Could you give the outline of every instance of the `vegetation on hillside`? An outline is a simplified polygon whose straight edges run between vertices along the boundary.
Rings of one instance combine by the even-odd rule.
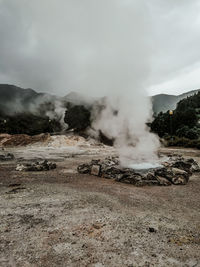
[[[5,115],[1,113],[0,116],[0,133],[17,134],[23,134],[34,135],[42,133],[48,133],[57,132],[61,131],[61,126],[60,122],[54,119],[55,120],[50,120],[49,117],[45,116],[37,116],[30,113],[26,113],[20,114],[22,113],[16,114],[11,116]]]
[[[182,95],[177,95],[159,94],[151,97],[152,101],[153,109],[154,114],[159,114],[159,112],[167,112],[167,110],[173,110],[175,109],[178,102],[185,98],[193,95],[199,91],[199,89],[195,90],[194,90],[181,94]]]
[[[174,145],[185,146],[196,147],[200,148],[200,91],[194,95],[186,98],[182,100],[177,104],[177,108],[174,111],[172,115],[170,115],[169,111],[165,112],[166,113],[161,112],[157,115],[151,125],[151,130],[156,133],[161,137],[166,139],[169,145]]]
[[[31,89],[24,89],[11,85],[0,85],[0,133],[19,134],[24,134],[33,135],[47,132],[52,133],[59,132],[64,129],[63,125],[63,113],[65,109],[66,111],[64,120],[69,130],[73,130],[81,134],[85,134],[92,124],[92,122],[101,112],[105,107],[104,98],[88,103],[78,94],[70,94],[65,97],[61,98],[42,93],[38,93]],[[158,95],[153,97],[153,106],[155,110],[165,109],[170,106],[175,105],[178,100],[180,100],[172,116],[168,112],[161,112],[156,116],[151,124],[151,130],[166,140],[168,145],[172,145],[194,147],[200,148],[200,91],[191,91],[180,96]],[[103,132],[99,131],[99,140],[104,143],[112,145],[113,141],[106,137]],[[182,99],[188,95],[189,97]]]
[[[68,125],[68,129],[70,130],[72,129],[78,132],[79,131],[85,130],[86,128],[90,126],[91,122],[90,119],[91,115],[91,111],[89,109],[82,105],[76,105],[74,106],[68,107],[68,109],[66,111],[64,120],[67,125]]]

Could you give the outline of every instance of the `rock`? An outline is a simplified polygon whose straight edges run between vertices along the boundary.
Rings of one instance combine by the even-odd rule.
[[[46,160],[44,160],[42,161],[33,163],[29,164],[30,163],[26,164],[18,164],[16,168],[17,171],[47,171],[53,169],[55,169],[57,167],[55,163],[50,162]]]
[[[100,176],[101,166],[102,165],[92,165],[91,170],[91,174],[96,176]]]
[[[114,179],[118,179],[118,180],[122,178],[124,172],[120,169],[117,167],[104,166],[106,165],[104,163],[101,168],[102,177],[110,179],[112,178]]]
[[[163,162],[162,165],[167,168],[168,167],[170,166],[170,163],[168,162]]]
[[[159,185],[166,186],[167,186],[171,185],[171,182],[167,179],[163,177],[158,176],[156,177],[159,183]]]
[[[186,178],[183,176],[176,176],[172,178],[172,183],[175,185],[183,185],[187,184],[188,181],[187,178]]]
[[[193,172],[200,172],[200,168],[197,162],[196,160],[195,162],[195,160],[191,158],[187,160],[188,161],[186,162],[191,164],[191,166],[190,170]]]
[[[171,164],[171,167],[181,169],[186,171],[189,172],[192,166],[192,164],[190,162],[182,160],[177,160],[179,161],[175,161],[175,162]]]
[[[157,169],[155,171],[155,176],[157,177],[159,177],[157,176],[166,178],[170,181],[171,181],[174,175],[171,169],[172,168],[168,168],[165,167]]]
[[[177,185],[180,184],[187,184],[188,180],[189,182],[190,173],[180,169],[174,168],[172,168],[172,173],[173,171],[174,175],[172,179],[172,183]]]
[[[27,167],[22,164],[18,164],[16,168],[16,171],[22,171],[26,169],[26,168]]]
[[[125,174],[121,175],[121,177],[116,179],[116,181],[120,182],[133,184],[139,186],[139,185],[141,186],[145,184],[142,184],[142,176],[140,174],[134,173],[123,173]]]
[[[155,180],[145,181],[146,183],[146,185],[160,185],[160,184],[157,179]]]
[[[200,167],[198,165],[194,165],[194,163],[191,168],[191,171],[194,172],[200,172]]]
[[[152,227],[148,227],[150,228],[148,229],[150,233],[156,233],[158,231],[154,228]]]
[[[13,154],[12,153],[9,153],[5,154],[0,154],[0,161],[5,161],[14,160],[15,158]]]
[[[173,171],[174,175],[182,175],[185,176],[183,175],[188,176],[188,173],[185,171],[181,169],[176,168],[172,168],[172,173]]]
[[[153,180],[157,181],[157,177],[156,177],[154,172],[152,171],[153,172],[149,171],[146,175],[145,178],[146,180],[155,181]]]
[[[77,171],[82,174],[86,174],[91,173],[91,166],[88,164],[82,164],[77,167]]]

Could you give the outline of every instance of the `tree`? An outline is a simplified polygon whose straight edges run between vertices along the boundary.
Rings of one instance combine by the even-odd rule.
[[[74,105],[76,106],[68,107],[70,108],[66,111],[64,120],[67,125],[68,125],[68,129],[73,129],[76,131],[80,131],[84,130],[88,127],[90,126],[91,122],[90,120],[91,114],[90,110],[85,107],[82,105]]]

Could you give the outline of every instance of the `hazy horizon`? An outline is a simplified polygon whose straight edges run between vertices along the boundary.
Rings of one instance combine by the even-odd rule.
[[[56,95],[62,97],[68,95],[66,94],[74,93],[78,93],[78,94],[80,93],[79,91],[71,90],[66,89],[66,92],[65,90],[61,90],[64,92],[60,93],[55,92],[57,91],[52,91],[52,92],[48,90],[49,91],[47,91],[40,89],[33,88],[29,87],[24,88],[22,85],[17,84],[13,84],[8,82],[9,83],[0,83],[0,84],[4,84],[13,85],[17,87],[19,87],[23,89],[31,89],[37,92],[38,93],[48,93],[52,95]],[[155,94],[151,93],[153,92],[148,92],[148,96],[153,96],[161,94],[172,95],[173,95],[177,96],[191,91],[200,90],[200,88],[193,88],[189,89],[182,91],[179,93],[170,93],[166,91],[162,91]],[[84,96],[84,91],[83,93],[80,94],[83,94]]]
[[[175,0],[162,1],[158,0],[142,1],[135,0],[95,1],[88,0],[82,1],[62,0],[58,2],[53,0],[36,1],[18,0],[0,0],[0,34],[1,38],[0,49],[0,83],[14,84],[24,88],[32,88],[38,91],[42,91],[60,95],[64,95],[72,91],[78,91],[81,84],[85,83],[85,88],[87,88],[85,81],[90,80],[88,86],[94,85],[96,79],[96,86],[102,86],[102,90],[106,90],[108,76],[104,81],[97,77],[97,71],[107,76],[112,72],[110,80],[115,76],[119,76],[124,69],[124,57],[126,62],[125,70],[132,70],[132,75],[137,77],[140,69],[140,78],[149,95],[164,93],[177,95],[200,87],[200,34],[199,30],[200,22],[200,4],[198,0],[183,1]],[[141,46],[145,48],[142,53],[137,53]],[[81,92],[86,93],[87,89],[83,88]],[[139,43],[138,47],[135,43]]]

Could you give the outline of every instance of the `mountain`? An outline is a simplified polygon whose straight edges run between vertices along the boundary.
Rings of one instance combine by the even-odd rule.
[[[96,99],[91,97],[89,98],[82,94],[76,92],[72,92],[63,97],[53,95],[46,93],[39,93],[32,89],[24,89],[14,85],[4,84],[0,84],[0,112],[8,115],[12,115],[16,113],[28,113],[26,112],[34,113],[38,113],[39,109],[43,108],[43,112],[45,108],[52,110],[52,106],[61,106],[65,107],[68,103],[72,103],[76,105],[90,105],[96,101]]]
[[[185,98],[193,95],[199,91],[200,89],[196,89],[198,90],[193,90],[182,94],[180,95],[175,95],[159,94],[151,97],[153,106],[153,112],[157,114],[162,111],[163,112],[165,112],[169,110],[174,110],[176,107],[177,103],[181,100]]]
[[[13,85],[5,84],[0,84],[0,112],[11,115],[17,113],[29,112],[34,113],[38,113],[38,110],[42,108],[42,112],[44,109],[48,109],[52,110],[55,105],[59,102],[61,106],[66,107],[66,103],[70,102],[76,105],[91,105],[97,101],[97,98],[89,98],[82,94],[76,92],[72,92],[65,96],[61,97],[56,96],[45,93],[39,93],[31,89],[24,89]],[[153,105],[153,110],[157,115],[161,111],[165,112],[168,110],[176,108],[176,104],[181,100],[198,92],[200,90],[195,90],[179,95],[175,95],[159,94],[151,97]]]
[[[90,106],[94,104],[95,102],[99,100],[100,99],[90,96],[85,95],[87,94],[83,94],[76,92],[71,92],[65,96],[61,98],[61,102],[62,100],[65,104],[66,102],[73,103],[75,105],[81,105]]]
[[[13,85],[5,84],[0,84],[0,111],[6,114],[10,115],[16,113],[29,112],[33,112],[34,114],[35,108],[36,108],[42,103],[49,101],[51,101],[55,99],[55,97],[48,94],[43,93],[39,93],[35,91],[32,89],[24,89]]]

